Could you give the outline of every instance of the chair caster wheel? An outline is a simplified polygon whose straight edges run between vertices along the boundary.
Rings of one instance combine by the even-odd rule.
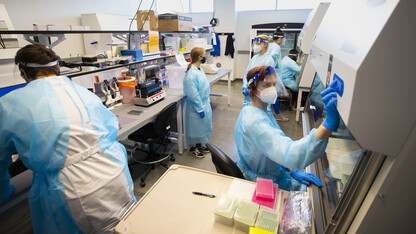
[[[146,185],[146,183],[145,182],[141,182],[140,185],[140,187],[145,187]]]
[[[175,158],[173,157],[171,157],[170,161],[174,162],[175,160]]]

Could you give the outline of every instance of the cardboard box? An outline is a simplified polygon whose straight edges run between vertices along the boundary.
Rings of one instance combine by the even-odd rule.
[[[136,20],[137,18],[137,30],[145,31],[149,31],[149,30],[153,31],[157,31],[158,29],[158,19],[153,10],[147,11],[141,10],[137,12]],[[142,27],[143,24],[143,28]]]
[[[192,24],[192,19],[191,17],[179,14],[162,14],[158,15],[158,27],[159,31],[192,31],[193,23]]]

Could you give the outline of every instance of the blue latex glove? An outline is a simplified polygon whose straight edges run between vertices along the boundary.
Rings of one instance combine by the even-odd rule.
[[[205,112],[203,111],[201,112],[200,113],[200,117],[203,118],[204,118],[205,114]]]
[[[306,185],[309,186],[311,182],[317,186],[319,187],[323,187],[323,186],[319,178],[312,174],[300,171],[294,170],[293,169],[290,173],[291,176],[295,179],[301,183]]]
[[[328,88],[321,92],[322,101],[323,101],[326,114],[326,117],[322,125],[326,128],[334,132],[337,132],[339,126],[340,118],[339,114],[336,108],[337,99],[337,95],[334,88],[335,83],[333,82]]]
[[[243,90],[243,94],[244,96],[248,96],[249,94],[249,90],[247,88],[243,87],[242,90]]]

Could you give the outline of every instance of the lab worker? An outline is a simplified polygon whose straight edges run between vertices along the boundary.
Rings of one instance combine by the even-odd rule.
[[[7,169],[12,162],[11,156],[16,152],[26,167],[33,171],[33,178],[28,197],[34,233],[112,233],[117,224],[137,201],[133,193],[133,183],[128,169],[126,148],[115,140],[119,126],[116,116],[103,106],[100,99],[87,89],[76,84],[66,77],[61,75],[58,62],[59,58],[51,49],[39,44],[25,46],[18,51],[15,57],[21,75],[27,83],[25,87],[14,91],[0,98],[0,203],[8,202],[10,195],[10,176]]]
[[[204,144],[208,142],[212,135],[212,111],[209,98],[210,92],[210,85],[204,71],[199,67],[206,62],[205,49],[196,47],[191,50],[191,62],[188,66],[183,82],[183,89],[186,96],[185,121],[185,131],[187,144],[191,146],[190,150],[193,155],[198,158],[204,158],[206,153],[210,152]]]
[[[284,85],[292,91],[294,92],[298,92],[298,89],[296,80],[295,75],[299,74],[301,69],[301,65],[300,67],[296,62],[299,53],[296,49],[292,49],[291,51],[290,49],[288,56],[285,56],[282,61],[282,78]]]
[[[273,35],[273,41],[269,46],[268,51],[267,53],[271,55],[275,63],[274,67],[277,73],[277,84],[276,86],[278,94],[284,93],[282,94],[288,95],[287,92],[282,84],[283,84],[282,77],[282,68],[281,49],[280,45],[282,45],[284,41],[285,36],[279,26],[275,31]],[[273,104],[273,107],[276,120],[280,121],[285,122],[289,120],[289,118],[285,117],[280,114],[279,101],[279,96]]]
[[[326,120],[316,129],[311,130],[310,134],[299,140],[295,141],[286,136],[271,113],[266,110],[268,104],[274,103],[277,96],[275,87],[276,79],[275,80],[276,73],[273,67],[262,66],[253,68],[247,75],[248,87],[252,100],[250,105],[244,106],[241,111],[235,127],[235,137],[239,158],[238,156],[237,164],[247,180],[256,181],[257,177],[271,179],[278,184],[280,189],[287,190],[303,190],[306,185],[314,184],[321,187],[323,185],[316,176],[301,171],[307,166],[323,155],[328,143],[328,139],[333,131],[337,131],[340,119],[336,107],[337,96],[332,87],[322,92],[326,113]]]
[[[254,55],[249,62],[243,80],[243,84],[242,89],[244,97],[243,104],[244,105],[249,105],[251,101],[251,99],[249,95],[247,80],[246,81],[247,73],[253,68],[259,66],[272,66],[276,65],[272,57],[268,54],[267,53],[269,46],[269,37],[265,35],[261,35],[253,39],[252,49],[254,53],[259,53],[255,55]]]

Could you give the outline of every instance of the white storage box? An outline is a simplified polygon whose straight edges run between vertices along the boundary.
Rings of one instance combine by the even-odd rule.
[[[168,77],[168,82],[169,88],[178,88],[182,89],[183,87],[183,82],[187,67],[188,66],[171,65],[167,65],[169,66],[166,66]]]

